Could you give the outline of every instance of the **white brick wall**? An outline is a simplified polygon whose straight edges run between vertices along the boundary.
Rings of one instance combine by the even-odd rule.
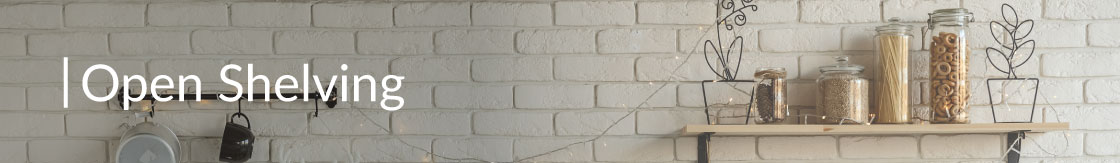
[[[28,36],[27,50],[31,56],[65,56],[88,55],[107,55],[109,51],[108,35],[104,33],[77,32],[75,33],[57,33],[37,34]]]
[[[114,33],[110,34],[109,39],[110,50],[113,54],[120,55],[166,55],[187,54],[191,54],[190,39],[190,34],[187,32],[130,32],[128,33]]]
[[[516,108],[541,109],[552,109],[556,108],[563,109],[572,109],[591,108],[594,104],[594,87],[590,85],[523,85],[521,86],[516,86],[514,90],[515,99],[514,102]]]
[[[514,31],[496,30],[449,30],[435,33],[435,49],[436,53],[445,54],[507,54],[515,52],[513,43],[514,35]]]
[[[109,64],[121,75],[200,75],[206,91],[232,90],[217,77],[222,65],[254,63],[256,73],[274,78],[283,74],[300,75],[300,64],[311,63],[311,74],[320,76],[361,74],[406,76],[402,90],[390,94],[406,97],[403,111],[379,111],[379,102],[341,102],[337,108],[322,108],[319,117],[311,117],[312,103],[255,102],[243,104],[258,136],[253,162],[456,162],[424,153],[427,149],[443,156],[501,162],[691,162],[696,160],[695,138],[677,134],[685,124],[705,124],[699,80],[716,79],[704,62],[702,39],[712,39],[721,27],[711,26],[720,12],[716,1],[629,0],[615,1],[358,1],[352,0],[309,2],[273,1],[221,1],[17,0],[0,4],[0,104],[0,162],[111,162],[123,125],[142,121],[117,107],[117,102],[92,102],[80,92],[80,73],[91,64]],[[910,33],[918,38],[930,10],[964,6],[977,15],[970,31],[973,122],[990,122],[983,79],[1003,76],[988,67],[982,49],[996,44],[987,36],[989,20],[1000,20],[1000,3],[1012,3],[1023,17],[1038,22],[1029,38],[1038,40],[1036,56],[1018,70],[1020,77],[1041,77],[1040,103],[1049,102],[1046,120],[1070,122],[1074,131],[1029,135],[1024,145],[1024,162],[1117,162],[1120,158],[1118,139],[1120,108],[1120,70],[1111,66],[1119,61],[1120,12],[1112,11],[1120,2],[1097,0],[757,0],[758,12],[745,12],[747,25],[734,30],[744,38],[744,54],[738,79],[753,79],[752,72],[759,67],[784,67],[788,72],[790,104],[800,112],[813,112],[818,67],[832,63],[833,56],[850,55],[858,65],[873,65],[872,29],[893,16],[917,28]],[[1003,152],[1004,134],[935,134],[931,135],[849,136],[725,136],[712,138],[712,160],[736,162],[998,162]],[[157,103],[157,117],[151,120],[171,127],[181,137],[185,162],[215,162],[224,123],[237,105],[223,101]],[[911,95],[915,110],[928,110],[928,57],[920,37],[911,43]],[[745,95],[722,83],[708,85],[709,103],[745,104]],[[61,57],[70,57],[70,108],[61,108]],[[99,73],[91,78],[95,93],[107,93],[109,78]],[[997,97],[996,101],[1008,101],[1016,115],[1023,115],[1029,101]],[[528,160],[520,160],[564,146],[569,148]],[[230,77],[244,83],[245,72],[229,72]],[[629,114],[652,93],[648,106]],[[603,138],[586,143],[568,144],[590,140],[605,132]],[[345,62],[351,69],[344,72],[337,67]],[[751,85],[738,85],[748,91]]]
[[[408,3],[406,4],[398,5],[394,10],[394,20],[396,25],[405,27],[414,26],[465,26],[470,24],[470,6],[466,3]]]
[[[519,136],[549,136],[553,135],[553,127],[552,113],[542,112],[479,112],[474,114],[472,124],[475,129],[474,133],[478,135],[496,135]],[[513,121],[518,123],[508,123]]]
[[[358,52],[361,54],[388,55],[405,55],[428,54],[433,53],[433,34],[429,32],[380,31],[376,31],[372,32],[358,32]]]
[[[269,54],[273,53],[273,33],[268,31],[246,30],[199,30],[192,32],[191,40],[191,47],[194,54]]]
[[[230,23],[229,12],[229,8],[228,4],[218,3],[153,3],[148,5],[148,15],[147,17],[149,25],[156,26],[228,26]]]
[[[476,81],[488,82],[499,81],[548,81],[553,79],[553,59],[546,57],[523,57],[519,58],[493,58],[477,59],[472,62],[472,78]]]
[[[40,29],[56,29],[61,27],[63,22],[63,6],[52,4],[15,4],[13,5],[8,5],[0,6],[0,28],[17,28]]]
[[[615,2],[605,1],[563,1],[555,3],[555,10],[556,16],[555,21],[557,25],[574,26],[607,25],[630,25],[635,24],[636,12],[634,2],[630,1]]]
[[[673,139],[661,138],[606,138],[597,140],[594,143],[595,160],[600,161],[633,161],[646,162],[669,161],[673,160],[674,143]]]
[[[244,2],[242,3],[235,3],[230,6],[232,26],[249,27],[306,27],[311,25],[311,5],[304,3],[294,3]]]
[[[432,146],[436,154],[452,158],[475,158],[485,160],[490,160],[502,162],[508,162],[513,161],[513,140],[500,138],[446,138],[435,140]],[[450,160],[443,158],[437,158],[435,162],[475,162],[472,160]]]
[[[311,31],[285,31],[276,33],[276,54],[355,54],[354,32]]]
[[[578,53],[590,53],[595,52],[595,40],[596,32],[588,30],[538,30],[534,31],[523,31],[518,33],[516,38],[518,51],[522,53],[531,54],[555,54]]]
[[[880,20],[879,13],[881,14],[880,1],[876,0],[806,0],[801,2],[801,22],[810,23],[854,23],[877,22]]]
[[[76,3],[66,5],[65,10],[65,23],[67,27],[142,27],[145,25],[144,16],[146,5],[137,3]]]
[[[551,18],[552,14],[550,5],[543,3],[474,3],[471,8],[472,24],[480,26],[547,26],[552,24]]]
[[[599,51],[602,53],[665,53],[674,51],[676,36],[675,31],[667,30],[643,29],[634,29],[632,30],[622,29],[616,30],[605,30],[599,33],[598,39],[599,45]]]
[[[760,137],[758,141],[758,152],[761,159],[811,160],[834,159],[838,157],[837,148],[837,141],[835,137],[829,136],[801,136],[797,137]]]
[[[642,13],[638,17],[638,22],[644,24],[707,24],[714,23],[716,18],[716,17],[711,16],[716,14],[716,9],[713,3],[707,2],[642,2],[638,4],[638,11]]]
[[[317,4],[312,7],[313,22],[314,26],[319,27],[361,28],[381,28],[393,26],[393,5],[386,3],[344,3],[332,4],[327,3],[323,4]]]

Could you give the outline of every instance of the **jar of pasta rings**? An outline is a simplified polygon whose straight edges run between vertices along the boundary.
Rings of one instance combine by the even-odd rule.
[[[752,110],[757,113],[758,119],[755,120],[756,124],[760,124],[781,123],[789,114],[788,107],[786,103],[786,86],[785,82],[786,72],[784,68],[770,67],[758,68],[754,74],[755,79],[757,82],[754,89]]]
[[[821,74],[816,81],[818,88],[816,107],[817,112],[822,116],[818,123],[831,124],[864,124],[869,122],[869,81],[859,75],[864,70],[864,66],[850,64],[847,56],[836,57],[836,65],[820,66]]]
[[[899,18],[895,17],[888,20],[889,24],[876,27],[877,34],[875,37],[873,45],[875,46],[877,70],[874,75],[875,79],[873,98],[872,104],[874,108],[873,112],[875,123],[884,124],[899,124],[910,123],[910,114],[908,92],[909,91],[908,72],[909,41],[912,36],[907,32],[911,29],[910,25],[901,24]]]
[[[968,114],[968,100],[970,96],[967,77],[969,56],[968,43],[969,22],[973,21],[973,14],[964,8],[950,8],[936,10],[929,15],[927,31],[929,35],[930,47],[930,77],[931,113],[930,119],[931,123],[945,123],[962,124],[969,123]]]

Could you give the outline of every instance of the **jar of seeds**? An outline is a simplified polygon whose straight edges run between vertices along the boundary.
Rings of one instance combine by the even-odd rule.
[[[836,57],[836,65],[820,66],[821,74],[816,81],[818,89],[816,109],[822,117],[819,123],[830,124],[860,124],[869,122],[869,81],[861,77],[860,74],[864,69],[862,66],[848,63],[849,59],[847,56]]]
[[[754,75],[755,79],[758,83],[756,84],[753,97],[754,97],[753,109],[757,114],[758,118],[755,122],[759,124],[778,123],[783,121],[789,114],[788,107],[786,103],[786,87],[784,79],[786,76],[785,68],[769,67],[758,68]]]

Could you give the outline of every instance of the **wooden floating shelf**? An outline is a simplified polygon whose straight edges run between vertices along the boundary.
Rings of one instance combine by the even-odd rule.
[[[760,125],[687,125],[683,130],[682,134],[687,135],[696,135],[708,132],[714,133],[714,135],[872,135],[895,134],[950,134],[973,133],[1006,133],[1016,131],[1041,132],[1065,130],[1069,130],[1069,123],[990,123],[986,124],[933,124],[899,125],[878,124],[872,125]]]

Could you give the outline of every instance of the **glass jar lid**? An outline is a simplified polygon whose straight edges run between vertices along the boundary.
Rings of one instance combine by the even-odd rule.
[[[908,32],[912,27],[911,25],[906,25],[901,23],[901,19],[897,17],[893,17],[889,19],[888,20],[888,24],[886,25],[879,26],[875,28],[880,34],[886,33],[899,34],[899,33],[904,34]]]
[[[963,23],[972,22],[974,19],[973,14],[965,8],[947,8],[945,9],[940,9],[936,10],[932,13],[929,13],[929,18],[927,22],[931,27],[936,22],[959,22]]]
[[[864,70],[864,67],[859,65],[849,63],[849,57],[847,56],[837,56],[839,57],[835,57],[836,62],[837,63],[833,65],[821,66],[820,69],[821,72],[842,71],[860,72]]]

